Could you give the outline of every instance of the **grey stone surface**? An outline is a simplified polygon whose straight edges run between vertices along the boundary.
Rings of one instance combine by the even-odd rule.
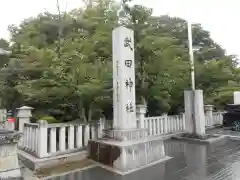
[[[94,160],[98,162],[116,170],[121,174],[129,173],[143,167],[149,166],[160,161],[169,159],[165,154],[163,140],[162,138],[150,139],[145,139],[131,142],[125,141],[113,141],[108,140],[104,141],[100,140],[95,140],[97,141],[91,140],[89,142],[89,157]]]
[[[20,168],[19,166],[17,152],[17,144],[21,136],[20,133],[17,133],[13,131],[1,130],[0,131],[0,179],[16,178],[20,178],[21,176]]]
[[[165,150],[167,155],[173,157],[172,159],[138,171],[132,173],[124,176],[119,175],[110,171],[97,167],[69,174],[61,177],[61,180],[98,180],[99,178],[105,180],[173,180],[236,180],[240,178],[240,141],[236,141],[228,139],[225,141],[217,144],[211,145],[188,144],[188,143],[179,141],[171,140],[165,140]],[[48,180],[56,180],[60,179],[60,177],[56,177]]]
[[[240,132],[238,131],[233,131],[228,128],[213,128],[215,129],[211,129],[207,130],[207,133],[212,134],[219,134],[233,136],[239,136],[240,138]]]

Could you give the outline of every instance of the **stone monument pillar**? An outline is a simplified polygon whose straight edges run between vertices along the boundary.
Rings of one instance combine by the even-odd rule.
[[[132,30],[122,27],[118,27],[113,32],[113,80],[114,78],[113,84],[114,94],[113,92],[114,106],[114,118],[113,127],[116,129],[131,129],[136,128],[136,120],[135,85],[135,72],[134,49],[134,34]]]
[[[114,111],[113,130],[109,131],[104,131],[107,137],[116,139],[121,140],[135,140],[143,137],[147,134],[145,129],[137,129],[136,111],[135,88],[135,72],[134,49],[134,34],[133,30],[123,27],[119,27],[114,29],[112,34],[113,42],[113,100],[114,108],[113,106]]]
[[[121,174],[125,174],[161,161],[169,159],[165,154],[163,139],[160,137],[148,137],[147,129],[144,129],[144,115],[146,112],[146,107],[142,106],[138,106],[138,113],[141,126],[137,128],[135,92],[135,73],[134,50],[134,35],[132,30],[124,27],[119,27],[113,30],[113,96],[114,116],[113,129],[107,129],[103,130],[104,137],[94,140],[90,140],[88,143],[88,152],[90,158],[100,163],[104,166],[108,166],[107,169],[113,168],[115,172],[119,172]]]
[[[240,91],[235,91],[233,94],[234,104],[240,104]]]
[[[17,117],[18,117],[19,132],[23,133],[24,125],[26,123],[30,123],[30,118],[32,117],[32,113],[31,112],[33,108],[32,107],[24,106],[22,107],[17,109],[18,111]]]
[[[201,135],[205,135],[205,117],[204,113],[203,96],[203,91],[201,90],[196,90],[192,91],[184,91],[185,110],[185,125],[186,129],[185,129],[187,133]]]
[[[13,131],[5,130],[0,130],[0,179],[18,179],[20,180],[22,176],[20,171],[20,167],[18,162],[17,147],[18,142],[21,136],[21,134]]]

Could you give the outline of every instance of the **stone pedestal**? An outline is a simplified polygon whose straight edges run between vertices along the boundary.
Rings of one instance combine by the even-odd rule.
[[[18,161],[17,148],[17,144],[21,136],[21,134],[13,131],[1,130],[0,131],[0,179],[17,179],[22,177],[21,174],[19,165]]]
[[[24,106],[22,107],[17,109],[18,111],[17,118],[18,116],[18,123],[19,121],[18,126],[19,124],[18,128],[19,132],[23,133],[24,125],[26,123],[30,123],[30,118],[32,117],[32,113],[31,112],[33,108],[32,107]]]
[[[185,122],[186,132],[189,133],[193,133],[199,135],[204,135],[205,133],[205,117],[204,113],[203,96],[203,91],[201,90],[195,90],[193,91],[184,91],[185,109]]]
[[[166,156],[165,154],[163,140],[156,137],[151,139],[150,137],[144,139],[133,141],[127,141],[105,140],[98,140],[96,141],[90,140],[88,145],[89,149],[89,157],[94,160],[102,164],[102,167],[106,167],[107,169],[111,169],[116,172],[122,175],[127,174],[140,169],[169,159],[170,157]]]

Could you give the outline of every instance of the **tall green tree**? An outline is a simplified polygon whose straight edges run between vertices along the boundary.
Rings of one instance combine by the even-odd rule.
[[[30,19],[25,20],[18,26],[13,25],[9,26],[12,46],[7,45],[12,54],[7,67],[0,68],[0,82],[1,96],[5,107],[12,108],[25,104],[35,107],[39,114],[49,114],[55,116],[58,120],[67,121],[78,119],[85,121],[90,121],[103,115],[110,119],[112,118],[112,39],[111,35],[113,28],[121,25],[133,29],[135,38],[136,80],[137,102],[147,104],[149,116],[159,115],[165,112],[176,114],[183,110],[183,90],[190,88],[190,73],[187,32],[187,24],[184,19],[166,16],[152,16],[152,9],[139,5],[130,6],[127,0],[120,3],[110,0],[96,0],[94,1],[85,1],[85,6],[68,12],[61,12],[57,14],[50,14],[46,12]],[[204,30],[200,24],[193,24],[193,44],[202,47],[195,53],[196,63],[196,86],[204,90],[205,102],[215,104],[219,108],[230,102],[232,91],[238,89],[240,80],[240,72],[236,65],[236,58],[232,56],[227,56],[222,48],[210,37],[210,33]]]

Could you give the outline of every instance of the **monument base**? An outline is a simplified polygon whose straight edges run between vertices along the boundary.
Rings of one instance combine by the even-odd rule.
[[[9,178],[17,179],[21,179],[22,177],[19,164],[18,161],[17,148],[17,144],[22,134],[11,131],[0,130],[0,179],[11,179]]]
[[[122,175],[130,173],[137,170],[169,159],[170,157],[166,156],[165,153],[163,139],[160,139],[160,137],[150,137],[152,138],[147,138],[139,140],[131,141],[104,140],[90,140],[88,144],[88,148],[89,158],[104,165],[103,167],[105,167],[110,170],[111,169],[118,173]]]

